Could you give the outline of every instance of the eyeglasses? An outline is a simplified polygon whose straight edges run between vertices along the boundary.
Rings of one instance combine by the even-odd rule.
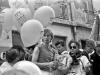
[[[73,49],[71,48],[76,49],[76,46],[70,46],[70,49]]]

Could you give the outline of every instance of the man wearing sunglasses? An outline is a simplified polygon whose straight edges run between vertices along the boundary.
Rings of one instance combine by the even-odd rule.
[[[67,59],[67,63],[65,68],[60,69],[58,70],[62,70],[60,71],[66,75],[86,75],[87,71],[89,71],[89,67],[87,67],[91,64],[90,63],[87,58],[87,57],[82,55],[79,49],[80,49],[80,45],[77,41],[71,40],[69,43],[70,52],[69,53],[70,57]]]

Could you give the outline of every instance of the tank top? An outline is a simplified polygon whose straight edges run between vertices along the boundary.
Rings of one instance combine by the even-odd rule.
[[[43,43],[36,46],[39,48],[39,56],[37,62],[43,63],[46,62],[50,62],[54,60],[55,52],[53,48],[51,47],[47,48]],[[43,67],[45,68],[41,68],[41,69],[46,71],[50,69],[47,67]]]

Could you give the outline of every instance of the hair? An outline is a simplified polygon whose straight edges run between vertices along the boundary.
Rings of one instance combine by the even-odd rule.
[[[18,45],[12,45],[14,46],[10,49],[17,49],[19,51],[25,52],[22,46]]]
[[[55,44],[56,48],[59,44],[64,47],[65,45],[64,41],[62,40],[58,40]]]
[[[80,46],[79,42],[75,41],[76,40],[71,40],[68,45],[70,49],[71,44],[74,43],[75,43],[78,48],[80,48]]]
[[[19,58],[18,62],[19,61],[24,60],[25,54],[25,52],[22,46],[18,45],[14,45],[10,50],[6,51],[7,53],[6,54],[6,58],[8,62],[13,62],[15,58]]]
[[[95,41],[90,39],[89,38],[86,42],[86,45],[90,45],[91,48],[95,49]]]
[[[10,50],[6,51],[6,59],[8,63],[12,63],[19,55],[19,53],[16,49],[12,49],[12,47]]]
[[[54,36],[51,30],[49,29],[44,29],[44,35],[48,33],[50,34],[52,39],[54,38]]]

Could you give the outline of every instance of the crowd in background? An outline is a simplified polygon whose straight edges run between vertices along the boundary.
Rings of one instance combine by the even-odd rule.
[[[36,44],[32,46],[25,48],[24,48],[19,45],[14,45],[11,49],[6,51],[5,53],[4,60],[3,58],[4,62],[1,64],[0,69],[0,73],[2,73],[8,70],[12,69],[13,65],[18,62],[24,60],[32,62],[36,64],[41,70],[43,75],[51,75],[49,74],[56,75],[100,75],[99,68],[100,70],[100,43],[97,43],[97,46],[93,40],[89,40],[89,38],[86,42],[85,49],[81,49],[80,44],[80,43],[74,40],[71,40],[68,45],[69,49],[70,50],[66,50],[66,46],[65,41],[61,40],[58,40],[55,44],[55,45],[52,44],[52,40],[54,37],[54,36],[51,30],[47,29],[44,29],[44,36],[43,34],[42,42]]]

